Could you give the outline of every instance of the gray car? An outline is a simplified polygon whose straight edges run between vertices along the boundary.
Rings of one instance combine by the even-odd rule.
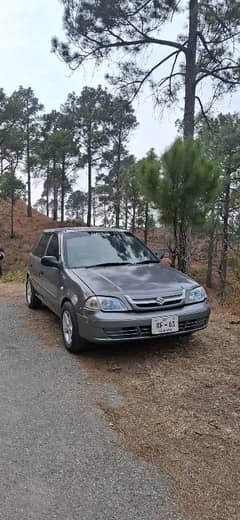
[[[117,342],[191,333],[207,327],[210,313],[210,308],[205,290],[196,282],[187,276],[161,263],[160,256],[155,254],[130,232],[117,229],[91,228],[63,228],[43,231],[29,257],[26,285],[26,295],[27,303],[30,308],[37,308],[43,303],[60,318],[64,342],[67,350],[74,353],[85,349],[89,342],[98,343]]]

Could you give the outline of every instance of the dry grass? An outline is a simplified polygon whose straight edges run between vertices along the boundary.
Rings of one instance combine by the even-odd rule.
[[[3,265],[3,269],[5,273],[25,270],[29,253],[40,232],[45,228],[55,227],[57,225],[53,220],[33,209],[33,218],[27,218],[27,208],[25,203],[20,200],[17,201],[14,208],[14,230],[15,236],[11,239],[9,238],[10,228],[10,215],[11,207],[9,202],[4,200],[0,200],[0,246],[5,248],[6,254],[6,259]]]

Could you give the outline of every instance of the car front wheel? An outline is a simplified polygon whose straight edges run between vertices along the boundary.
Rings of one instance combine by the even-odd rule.
[[[61,319],[61,327],[65,348],[71,353],[78,353],[85,350],[87,346],[88,342],[79,336],[77,320],[75,312],[73,307],[70,302],[65,302],[62,308]]]

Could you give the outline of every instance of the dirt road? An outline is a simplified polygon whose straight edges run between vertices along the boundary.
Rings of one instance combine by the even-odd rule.
[[[118,434],[114,430],[114,426],[96,403],[100,401],[114,408],[121,404],[122,398],[115,385],[88,377],[87,362],[64,351],[55,318],[45,310],[34,313],[28,310],[23,302],[22,286],[0,285],[0,502],[0,520],[126,520],[184,520],[166,475],[120,444]]]

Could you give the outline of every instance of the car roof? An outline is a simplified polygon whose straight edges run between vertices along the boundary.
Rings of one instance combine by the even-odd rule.
[[[82,227],[78,226],[80,227],[70,227],[54,228],[44,229],[43,232],[46,233],[64,233],[81,231],[90,232],[124,232],[128,231],[125,229],[115,228],[97,227],[91,226],[93,227]]]

